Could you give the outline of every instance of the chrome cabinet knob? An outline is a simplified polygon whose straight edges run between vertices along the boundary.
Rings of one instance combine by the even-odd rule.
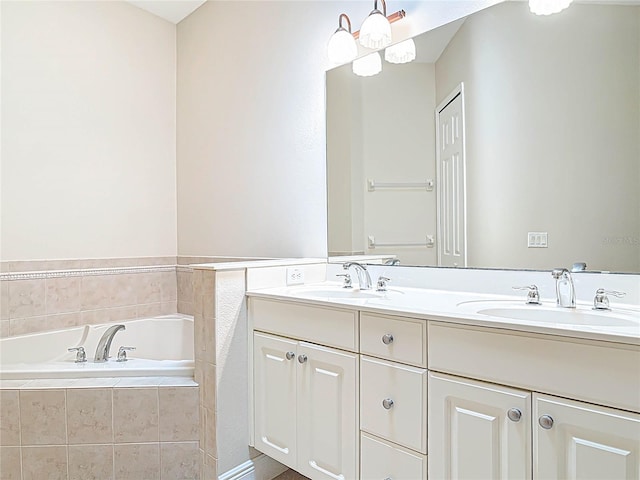
[[[518,409],[516,408],[512,408],[508,410],[507,414],[509,419],[514,422],[519,422],[522,416],[522,412]]]
[[[550,429],[553,427],[554,421],[552,417],[548,415],[542,415],[539,419],[538,423],[542,428],[546,429]]]
[[[382,336],[382,341],[385,345],[389,345],[394,342],[394,338],[392,334],[386,334]]]
[[[291,360],[295,358],[295,353],[291,351],[290,351],[285,354],[287,360]]]
[[[391,409],[393,407],[394,403],[394,402],[392,399],[388,398],[389,399],[384,399],[382,402],[382,406],[387,410]]]
[[[303,364],[307,362],[308,358],[306,355],[302,354],[298,356],[298,362],[301,364]]]

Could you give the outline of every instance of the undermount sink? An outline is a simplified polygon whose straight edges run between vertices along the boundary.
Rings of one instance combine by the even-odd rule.
[[[580,306],[576,308],[568,308],[540,305],[529,305],[522,303],[499,301],[469,301],[457,305],[468,311],[487,316],[541,323],[603,327],[640,327],[640,317],[637,312],[625,311],[599,311],[593,310],[586,306]]]

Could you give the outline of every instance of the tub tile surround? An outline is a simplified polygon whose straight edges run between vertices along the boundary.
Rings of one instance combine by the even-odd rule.
[[[93,388],[89,379],[65,389],[27,389],[35,381],[11,384],[3,380],[0,401],[0,479],[43,479],[43,472],[47,472],[47,478],[76,479],[102,478],[138,480],[142,478],[157,479],[199,479],[201,460],[199,450],[199,420],[196,407],[200,399],[199,387],[192,379],[184,378],[165,379],[158,376],[153,387],[123,386]]]

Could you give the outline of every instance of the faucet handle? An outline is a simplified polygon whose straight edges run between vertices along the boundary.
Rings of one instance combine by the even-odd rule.
[[[593,310],[610,310],[608,294],[618,298],[624,297],[627,293],[611,290],[606,290],[602,288],[598,288],[596,292],[594,299],[594,303]]]
[[[349,273],[345,273],[347,274],[336,274],[337,277],[344,277],[344,281],[343,288],[352,288],[352,282],[351,277]]]
[[[380,292],[384,292],[388,289],[386,289],[387,285],[387,282],[391,281],[391,279],[387,277],[383,276],[380,276],[377,281],[377,286],[376,291]]]
[[[540,299],[539,291],[537,285],[529,285],[531,286],[511,287],[515,290],[526,290],[528,291],[526,300],[526,304],[538,305],[541,304]]]
[[[557,268],[552,270],[552,275],[555,280],[562,278],[565,275],[569,273],[569,271],[565,268]]]
[[[136,350],[136,347],[126,346],[120,346],[118,352],[117,358],[117,362],[123,362],[127,361],[127,356],[126,352],[129,351]]]
[[[75,363],[83,363],[87,361],[86,358],[86,354],[85,350],[83,346],[79,346],[79,347],[68,348],[68,352],[77,352],[76,354],[76,358]]]

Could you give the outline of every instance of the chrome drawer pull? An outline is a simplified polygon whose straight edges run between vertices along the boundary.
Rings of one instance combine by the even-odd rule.
[[[512,408],[508,410],[508,417],[511,421],[515,422],[519,422],[521,418],[522,414],[522,413],[519,409],[515,408]]]
[[[393,335],[391,334],[386,334],[382,336],[382,342],[386,345],[393,343],[394,339]]]
[[[298,362],[301,364],[303,364],[308,361],[306,360],[308,359],[306,355],[302,354],[298,356]]]
[[[291,351],[290,351],[286,353],[286,358],[287,360],[291,360],[295,358],[295,353]]]
[[[550,429],[553,427],[554,421],[552,417],[548,415],[542,415],[539,419],[539,424],[542,428],[546,429]]]

